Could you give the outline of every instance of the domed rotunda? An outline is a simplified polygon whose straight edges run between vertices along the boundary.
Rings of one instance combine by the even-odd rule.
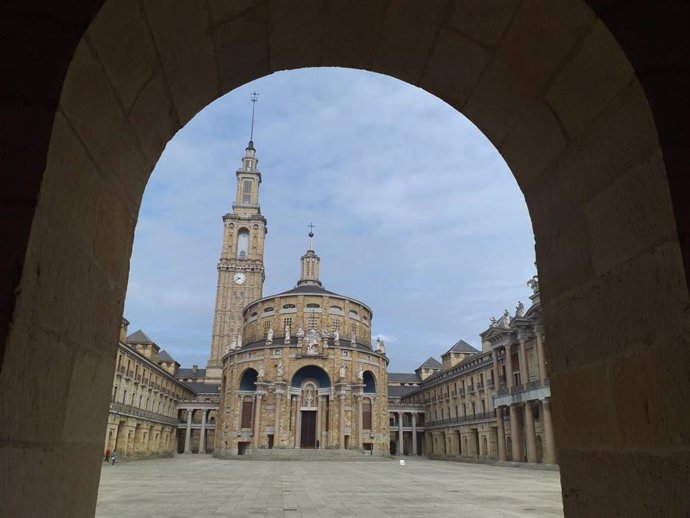
[[[313,249],[313,233],[309,233],[308,251],[301,257],[301,277],[293,289],[252,302],[243,309],[243,333],[230,345],[222,359],[222,395],[220,423],[221,434],[217,434],[217,455],[226,456],[250,453],[256,449],[343,449],[369,451],[374,455],[389,455],[388,409],[386,393],[388,360],[381,339],[372,346],[371,334],[372,310],[361,301],[325,290],[319,278],[319,258]]]

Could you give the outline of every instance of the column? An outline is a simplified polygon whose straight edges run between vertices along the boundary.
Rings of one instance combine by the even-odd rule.
[[[542,400],[545,439],[544,444],[544,463],[549,464],[556,464],[556,458],[555,443],[553,433],[552,421],[550,405],[550,398]]]
[[[544,348],[543,337],[541,326],[535,326],[535,330],[537,346],[538,364],[540,382],[541,380],[542,384],[547,377],[546,364],[546,360]]]
[[[342,393],[338,395],[340,399],[339,418],[339,449],[344,449],[345,444],[344,422],[345,424],[345,395],[346,394]]]
[[[202,418],[200,434],[199,453],[206,453],[206,448],[205,450],[206,442],[206,417],[207,411],[205,408],[202,412]]]
[[[261,419],[261,403],[263,394],[257,392],[255,396],[255,417],[253,425],[254,425],[254,448],[259,448],[260,443]]]
[[[498,355],[496,350],[494,349],[492,352],[493,368],[495,388],[498,389],[500,386],[500,372],[499,368]]]
[[[526,345],[526,337],[520,332],[519,341],[519,357],[520,379],[522,385],[526,385],[529,381],[529,371],[527,362]]]
[[[301,421],[300,400],[300,396],[294,397],[294,404],[295,412],[294,410],[295,420],[295,433],[294,448],[298,450],[301,446]]]
[[[506,453],[506,449],[505,432],[503,410],[503,406],[498,406],[500,407],[496,407],[497,424],[498,446],[498,456],[500,461],[506,461],[507,458]]]
[[[412,455],[417,455],[417,442],[416,421],[416,412],[413,412],[411,416],[412,418]]]
[[[398,412],[398,418],[399,422],[398,431],[398,442],[397,455],[402,456],[404,452],[403,447],[403,414],[402,412]]]
[[[317,395],[317,406],[316,429],[316,440],[319,445],[315,445],[317,449],[320,449],[322,440],[321,433],[322,425],[321,423],[323,415],[322,412],[322,396]]]
[[[280,427],[281,409],[281,393],[275,391],[275,411],[274,434],[274,447],[277,447],[279,442]]]
[[[363,407],[362,409],[363,403],[363,396],[359,394],[358,399],[358,446],[361,450],[363,447]],[[373,407],[372,410],[373,413]]]
[[[512,359],[512,346],[513,345],[509,344],[505,346],[506,368],[506,380],[508,388],[512,388],[514,384],[513,368]]]
[[[537,463],[536,440],[534,418],[533,416],[531,402],[527,400],[524,407],[524,413],[526,441],[526,448],[527,462],[533,463]]]
[[[186,429],[185,440],[184,453],[191,453],[191,433],[192,413],[192,409],[187,409],[187,416]]]
[[[521,442],[519,422],[516,405],[510,405],[510,413],[511,433],[512,453],[513,461],[518,462],[522,460],[521,451]]]

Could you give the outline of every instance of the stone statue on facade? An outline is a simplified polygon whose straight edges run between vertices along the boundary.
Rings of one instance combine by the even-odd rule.
[[[351,337],[351,346],[354,347],[355,347],[357,340],[356,333],[354,332],[352,332]]]
[[[533,293],[535,294],[539,293],[539,286],[538,277],[539,276],[535,275],[526,283],[528,287],[532,289]]]
[[[364,373],[363,368],[361,363],[359,366],[359,369],[357,375],[358,380],[362,381]]]
[[[267,330],[266,341],[269,343],[271,343],[273,339],[273,335],[274,333],[272,327],[269,327],[268,332]]]
[[[339,369],[339,378],[344,379],[346,375],[346,366],[343,364],[342,363]]]
[[[265,374],[264,368],[262,364],[259,368],[258,373],[258,378],[263,378]]]
[[[507,309],[505,309],[500,321],[501,327],[505,328],[509,328],[511,320],[510,314],[509,313]]]
[[[299,339],[300,338],[304,337],[305,333],[303,328],[302,325],[300,325],[297,331],[296,335]]]
[[[241,334],[239,334],[237,335],[236,344],[236,348],[238,349],[242,347],[242,338]]]
[[[376,342],[376,352],[385,353],[385,346],[383,340],[382,341],[381,337],[377,337]]]
[[[277,377],[282,377],[284,374],[284,366],[282,361],[281,359],[277,365]]]
[[[329,331],[324,327],[321,332],[321,336],[325,338],[329,337],[330,335]]]
[[[285,335],[285,339],[284,340],[285,344],[289,344],[290,342],[291,337],[290,336],[290,326],[286,324],[284,330]]]
[[[307,342],[307,346],[306,353],[309,355],[314,355],[318,354],[318,351],[317,346],[318,342],[316,338],[314,337],[310,337]]]
[[[492,316],[490,319],[490,328],[495,328],[498,326],[498,322],[496,318]]]
[[[336,329],[334,332],[333,336],[334,342],[335,345],[339,345],[340,335],[338,330]]]
[[[523,317],[525,313],[523,302],[519,301],[517,306],[516,309],[515,317]]]

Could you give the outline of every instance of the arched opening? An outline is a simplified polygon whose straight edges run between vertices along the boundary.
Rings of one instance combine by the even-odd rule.
[[[376,393],[376,383],[374,374],[370,371],[364,371],[363,376],[364,389],[362,390],[366,393]]]
[[[249,250],[249,231],[245,228],[243,228],[238,231],[237,238],[237,255],[236,255],[238,259],[247,259]]]
[[[310,365],[301,368],[295,372],[290,383],[290,387],[301,387],[305,381],[310,379],[315,381],[319,388],[327,388],[331,386],[328,374],[320,367],[314,365]]]
[[[244,371],[240,379],[239,390],[244,391],[256,391],[256,382],[258,378],[258,373],[254,368],[250,368]]]
[[[3,216],[3,233],[15,242],[3,259],[2,370],[0,390],[3,437],[16,444],[23,475],[8,479],[5,506],[41,516],[46,505],[57,514],[78,516],[81,503],[65,489],[77,485],[87,501],[94,502],[101,440],[115,356],[101,345],[115,342],[125,286],[134,221],[148,174],[169,137],[202,107],[227,90],[270,71],[313,65],[357,66],[390,74],[427,89],[472,118],[500,149],[523,188],[534,223],[550,346],[555,428],[559,447],[567,516],[594,515],[603,493],[609,508],[625,516],[645,507],[655,514],[679,514],[685,467],[668,452],[682,454],[687,443],[683,399],[671,397],[690,383],[683,369],[687,363],[688,247],[686,151],[682,145],[686,116],[681,72],[686,68],[675,50],[688,47],[679,35],[688,13],[682,4],[604,7],[577,1],[567,4],[529,2],[476,11],[462,3],[431,8],[424,2],[386,6],[368,3],[356,17],[342,6],[316,11],[292,4],[289,17],[276,6],[245,10],[192,8],[183,3],[163,9],[115,2],[89,3],[69,11],[75,23],[63,23],[59,40],[48,38],[42,22],[31,28],[20,15],[16,39],[34,44],[52,65],[37,82],[32,59],[12,58],[20,73],[8,75],[21,124],[4,124],[18,134],[9,139],[12,181],[4,193],[13,208]],[[71,422],[75,412],[91,436],[62,438],[49,450],[39,422]],[[43,373],[54,372],[53,386],[72,387],[66,391],[43,391],[35,399],[19,397],[41,386]],[[250,22],[258,39],[240,37],[227,28]],[[650,385],[665,404],[654,405],[655,420],[648,419]],[[54,19],[51,6],[25,14],[35,20]],[[30,481],[43,476],[43,499],[32,498]],[[662,474],[663,484],[649,484],[649,468]],[[586,398],[580,389],[591,386],[598,397]],[[78,466],[57,461],[65,452]],[[86,365],[94,376],[80,376]]]

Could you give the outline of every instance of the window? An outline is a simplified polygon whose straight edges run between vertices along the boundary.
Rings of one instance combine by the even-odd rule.
[[[263,329],[265,335],[269,330],[271,326],[271,324],[270,320],[266,320],[263,324]]]
[[[313,313],[308,316],[307,321],[308,325],[308,329],[313,330],[315,330],[317,325],[317,318]]]
[[[362,426],[364,430],[372,430],[372,407],[370,399],[365,398],[362,402],[362,422],[363,420]]]
[[[284,309],[294,309],[296,307],[295,304],[285,304],[281,307]]]
[[[283,323],[283,327],[284,329],[287,328],[291,330],[292,322],[292,318],[284,318]]]
[[[310,303],[305,306],[308,308],[320,308],[320,305],[315,303]]]
[[[274,311],[274,308],[272,307],[266,307],[263,311],[263,313],[269,313]]]
[[[247,255],[248,251],[249,243],[249,233],[247,229],[242,229],[238,232],[237,239],[237,257],[241,259],[245,259]]]
[[[341,322],[338,320],[334,319],[333,321],[332,319],[332,332],[338,331],[339,332],[340,332],[341,326]]]
[[[253,411],[253,401],[250,399],[244,399],[242,405],[241,424],[241,428],[251,428],[252,417]]]
[[[247,194],[251,194],[252,190],[252,182],[249,180],[245,180],[243,183],[243,193]]]
[[[243,195],[242,202],[244,204],[250,204],[251,202],[251,195],[245,195],[247,194]]]

